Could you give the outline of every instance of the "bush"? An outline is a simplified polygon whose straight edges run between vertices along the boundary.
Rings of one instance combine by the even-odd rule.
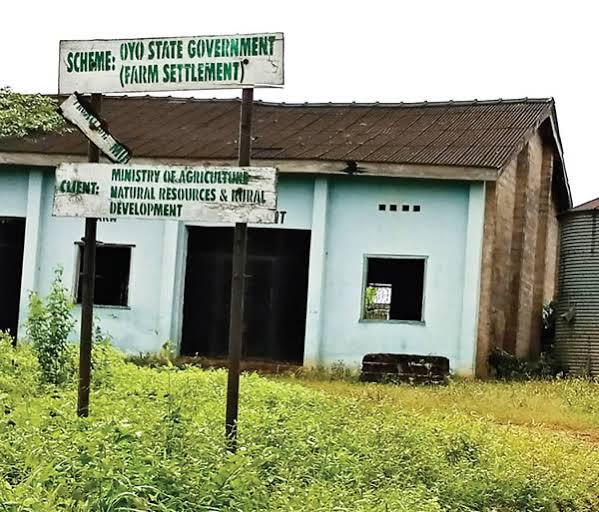
[[[124,365],[124,358],[121,352],[113,347],[111,337],[107,334],[103,332],[100,326],[99,319],[96,318],[94,322],[94,337],[92,349],[92,359],[91,384],[95,390],[104,387],[114,387],[116,371]],[[76,350],[76,355],[78,359],[78,350]]]
[[[32,133],[42,132],[61,131],[65,129],[65,120],[58,114],[56,100],[39,94],[23,94],[15,92],[7,87],[0,87],[0,137],[23,137]]]
[[[163,344],[159,352],[150,352],[140,353],[133,355],[127,355],[124,360],[137,366],[155,368],[177,366],[186,366],[185,362],[178,361],[171,340],[167,340]]]
[[[528,361],[524,358],[520,358],[496,346],[489,355],[488,361],[494,376],[499,379],[508,380],[519,380],[551,378],[565,375],[565,370],[555,357],[552,351],[542,352],[538,361]]]
[[[72,376],[74,369],[72,362],[72,350],[68,343],[68,337],[75,323],[71,313],[73,306],[69,292],[63,285],[62,280],[63,272],[61,267],[55,269],[55,274],[50,293],[44,302],[36,292],[31,291],[29,295],[29,311],[26,328],[28,336],[34,347],[40,366],[43,381],[50,384],[59,385],[64,384]]]

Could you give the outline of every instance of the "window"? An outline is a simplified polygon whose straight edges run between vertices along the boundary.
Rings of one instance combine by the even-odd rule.
[[[363,308],[363,320],[376,320],[423,321],[423,298],[424,288],[425,258],[383,257],[366,257],[366,278],[364,287]]]
[[[128,306],[128,294],[131,256],[131,246],[115,245],[98,243],[96,251],[96,274],[94,296],[94,304],[100,305],[119,306]],[[79,279],[77,285],[77,303],[81,303],[82,288],[81,279],[81,275],[83,271],[83,246],[80,242],[78,245],[79,263]]]

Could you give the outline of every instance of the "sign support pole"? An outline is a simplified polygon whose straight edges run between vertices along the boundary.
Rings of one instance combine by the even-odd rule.
[[[89,400],[91,373],[92,334],[93,326],[93,306],[95,282],[97,218],[85,218],[85,235],[83,249],[83,271],[81,276],[82,290],[81,324],[80,343],[79,376],[77,414],[81,417],[87,417],[89,413]],[[99,149],[90,140],[88,148],[88,162],[93,163],[99,163]],[[91,94],[91,106],[96,113],[100,114],[102,94]]]
[[[247,253],[247,223],[236,223],[234,230],[231,295],[229,334],[228,376],[225,429],[226,433],[227,449],[235,454],[237,446],[237,429],[239,394],[240,363],[242,351],[243,336],[245,277]],[[250,166],[253,93],[253,88],[243,88],[242,97],[240,119],[238,163],[240,167]]]

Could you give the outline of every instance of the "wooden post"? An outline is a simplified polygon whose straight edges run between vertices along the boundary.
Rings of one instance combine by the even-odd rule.
[[[83,417],[87,417],[89,413],[89,398],[91,375],[91,364],[93,317],[93,306],[95,282],[96,252],[96,241],[97,219],[93,218],[85,218],[85,235],[83,249],[83,271],[81,277],[82,293],[80,347],[78,398],[77,415]],[[88,152],[88,162],[93,163],[99,163],[99,148],[89,141]],[[102,94],[91,94],[91,101],[92,110],[99,115],[101,108]]]
[[[228,450],[234,453],[236,449],[239,391],[240,363],[242,351],[243,335],[245,283],[245,274],[247,254],[247,223],[235,223],[234,233],[230,314],[228,361],[228,374],[225,430]],[[242,98],[240,119],[238,163],[240,167],[250,166],[251,146],[251,129],[252,119],[253,89],[247,88],[242,90]]]

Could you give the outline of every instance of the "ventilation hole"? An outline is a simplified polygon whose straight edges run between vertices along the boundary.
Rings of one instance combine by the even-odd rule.
[[[402,207],[402,211],[406,212],[410,209],[408,204],[403,204]]]
[[[421,206],[419,205],[413,205],[413,211],[416,212],[420,212],[421,210]]]
[[[395,211],[393,212],[397,211],[397,206],[396,204],[392,204],[388,206],[390,211]]]
[[[379,204],[378,209],[380,211],[385,211],[386,209],[386,205],[384,204]]]

